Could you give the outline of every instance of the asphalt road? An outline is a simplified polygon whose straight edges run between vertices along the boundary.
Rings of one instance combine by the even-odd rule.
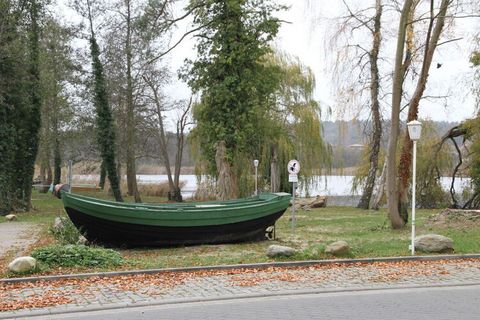
[[[283,296],[190,303],[109,310],[95,312],[77,313],[35,318],[33,319],[78,319],[87,320],[100,319],[105,320],[122,319],[158,319],[191,320],[220,319],[224,320],[235,319],[255,320],[310,319],[383,319],[432,319],[439,320],[443,319],[480,320],[480,285],[467,286],[379,290]]]

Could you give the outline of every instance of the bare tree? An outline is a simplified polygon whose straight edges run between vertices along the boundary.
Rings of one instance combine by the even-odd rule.
[[[420,102],[426,88],[430,66],[431,66],[434,53],[437,47],[440,36],[444,28],[446,13],[449,6],[453,1],[451,0],[442,0],[437,15],[434,10],[434,1],[430,0],[430,17],[429,24],[425,40],[425,46],[423,60],[420,75],[417,81],[416,88],[412,97],[409,103],[407,122],[418,119],[418,111]],[[397,207],[400,211],[400,215],[406,224],[408,218],[407,208],[408,202],[408,193],[409,181],[411,173],[410,168],[412,161],[412,151],[413,143],[407,134],[404,137],[400,160],[399,169],[398,191],[399,195],[398,199],[399,203]]]
[[[133,60],[132,47],[132,30],[133,18],[131,12],[131,0],[125,0],[125,4],[126,14],[124,14],[126,26],[125,44],[126,70],[126,101],[127,117],[126,125],[127,139],[126,148],[127,182],[128,193],[130,196],[134,196],[135,202],[141,202],[141,199],[138,190],[136,175],[135,152],[135,130],[134,107],[132,67]]]
[[[401,228],[407,223],[408,219],[407,205],[408,199],[408,186],[410,175],[411,155],[412,143],[408,136],[405,136],[399,165],[399,179],[397,179],[395,162],[399,130],[399,122],[400,106],[402,98],[402,88],[408,66],[412,55],[407,51],[404,64],[399,65],[399,70],[396,63],[392,100],[392,123],[389,146],[388,163],[388,171],[387,180],[389,216],[393,228]],[[424,54],[420,74],[417,80],[415,91],[409,103],[407,121],[415,120],[418,116],[418,109],[420,101],[425,91],[428,78],[428,73],[431,65],[434,52],[438,45],[438,42],[444,28],[447,9],[452,4],[453,0],[442,0],[437,14],[435,13],[434,6],[434,0],[430,0],[430,12],[429,23],[424,43]],[[409,19],[405,18],[412,15],[416,2],[407,0],[402,11],[398,42],[402,41],[401,45],[397,44],[396,62],[400,63],[403,57],[403,43],[407,26],[415,21],[411,18]]]
[[[344,0],[343,3],[347,11],[346,15],[342,16],[338,31],[332,38],[335,47],[341,47],[337,54],[334,73],[339,85],[339,95],[346,95],[346,99],[357,108],[362,109],[367,106],[372,119],[372,130],[369,137],[369,145],[368,172],[364,182],[364,186],[362,196],[358,204],[359,208],[369,209],[378,171],[382,132],[382,123],[379,96],[380,88],[379,56],[382,39],[382,24],[383,4],[381,0],[375,0],[375,7],[365,6],[355,10]],[[367,48],[363,34],[365,30],[371,42],[371,47]],[[360,97],[367,91],[369,92],[368,99],[358,102]],[[354,32],[362,32],[362,36],[352,37]],[[365,77],[365,70],[370,70]]]
[[[379,98],[379,78],[378,59],[381,41],[381,28],[382,6],[381,0],[376,0],[375,8],[374,27],[372,31],[373,41],[372,48],[369,53],[370,69],[370,83],[371,109],[373,125],[373,130],[371,140],[371,148],[369,158],[369,170],[365,184],[364,190],[360,201],[358,205],[358,208],[369,209],[378,169],[379,156],[381,143],[382,127]]]
[[[163,85],[160,73],[153,70],[149,73],[146,73],[143,77],[148,89],[145,94],[149,102],[154,105],[154,112],[157,123],[159,149],[161,158],[166,170],[169,186],[168,198],[181,203],[182,199],[180,184],[180,177],[185,140],[186,131],[187,127],[190,123],[190,114],[193,98],[191,97],[188,102],[181,101],[176,103],[175,109],[180,110],[180,115],[176,122],[175,135],[176,140],[175,157],[173,169],[170,161],[168,145],[167,130],[164,121],[166,111],[170,111],[171,108],[167,108],[163,98],[161,90]]]
[[[396,178],[396,159],[397,143],[400,127],[400,112],[402,97],[403,85],[405,77],[406,62],[410,58],[407,56],[404,64],[404,52],[408,21],[414,2],[413,0],[405,0],[401,13],[399,24],[396,49],[392,91],[391,122],[391,126],[387,159],[387,194],[389,214],[390,221],[393,228],[401,228],[405,223],[399,215],[397,204],[398,204],[398,198]]]

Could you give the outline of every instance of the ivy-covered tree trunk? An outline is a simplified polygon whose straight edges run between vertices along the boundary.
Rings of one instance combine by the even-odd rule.
[[[12,211],[15,202],[16,172],[17,136],[18,128],[17,115],[24,107],[24,100],[25,95],[23,79],[24,70],[21,59],[24,54],[24,48],[20,43],[20,38],[13,12],[13,2],[8,1],[0,1],[0,83],[0,215],[5,215]]]
[[[23,202],[25,211],[30,211],[31,207],[31,200],[33,176],[34,176],[35,162],[38,151],[39,139],[39,133],[41,125],[41,106],[42,106],[40,90],[39,46],[39,42],[40,30],[38,21],[40,6],[36,0],[31,0],[29,9],[30,19],[29,41],[30,49],[29,83],[28,90],[30,94],[30,108],[28,115],[25,131],[26,134],[25,139],[26,143],[25,158],[25,175],[23,178]]]
[[[94,75],[94,103],[97,115],[96,119],[97,125],[97,137],[101,156],[106,168],[108,178],[110,182],[111,189],[116,201],[124,201],[122,197],[117,173],[115,157],[115,132],[113,118],[111,109],[108,103],[105,78],[103,72],[103,66],[100,60],[100,51],[95,36],[93,28],[93,23],[89,8],[89,18],[91,30],[90,45],[92,61],[92,67]]]
[[[396,163],[397,159],[397,146],[400,127],[400,112],[402,97],[405,72],[406,67],[403,63],[405,44],[406,32],[408,24],[408,20],[413,6],[413,0],[406,0],[403,6],[399,23],[395,60],[395,65],[393,78],[392,95],[391,120],[391,124],[387,160],[387,170],[386,174],[387,182],[387,194],[389,218],[393,229],[399,229],[405,225],[405,221],[400,217],[398,205],[397,178],[396,171],[397,167]]]
[[[60,142],[58,137],[56,135],[54,145],[54,176],[53,181],[54,185],[61,183],[61,161],[62,163],[60,148]]]
[[[14,139],[15,135],[15,129],[12,123],[12,108],[1,103],[3,99],[0,99],[0,122],[0,215],[7,215],[12,209],[12,188],[13,178],[12,176],[14,160],[14,149],[11,147],[15,145]],[[4,66],[0,65],[0,74],[5,70]],[[2,46],[1,41],[0,46]]]
[[[225,200],[232,199],[236,198],[237,194],[237,190],[236,177],[233,170],[232,166],[227,159],[226,148],[225,141],[219,141],[217,145],[216,160],[216,164],[218,172],[217,185],[217,198],[220,200]]]
[[[99,187],[103,190],[105,185],[106,179],[106,168],[104,162],[102,161],[100,169],[100,176],[99,183]]]
[[[425,48],[421,72],[417,82],[415,91],[409,104],[407,122],[417,120],[420,102],[426,87],[430,68],[437,45],[445,23],[446,13],[449,6],[452,2],[449,0],[442,0],[438,14],[433,11],[433,1],[431,4],[430,19],[429,26],[425,41]],[[408,221],[408,207],[409,203],[408,194],[409,185],[411,174],[412,155],[413,143],[407,133],[404,137],[399,166],[398,195],[398,206],[399,213],[405,223]]]
[[[23,11],[14,6],[14,1],[0,1],[0,66],[0,214],[6,214],[13,210],[29,211],[31,207],[31,196],[35,162],[38,150],[39,134],[41,123],[40,107],[41,109],[39,58],[39,18],[40,6],[35,0],[25,1]],[[27,22],[24,29],[20,29],[21,22]]]

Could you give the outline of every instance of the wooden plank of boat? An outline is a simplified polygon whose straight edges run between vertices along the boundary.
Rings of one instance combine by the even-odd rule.
[[[92,242],[114,246],[164,246],[235,242],[265,239],[265,230],[274,223],[286,210],[290,201],[290,194],[284,193],[268,193],[255,197],[242,200],[221,202],[174,204],[144,205],[120,203],[64,193],[62,197],[65,208],[72,222],[86,233],[86,237]]]

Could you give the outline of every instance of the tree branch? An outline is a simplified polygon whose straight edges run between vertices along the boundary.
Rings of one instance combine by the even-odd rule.
[[[208,25],[204,25],[193,29],[183,34],[181,38],[171,47],[167,50],[153,58],[148,61],[147,63],[150,64],[154,63],[156,61],[166,55],[178,46],[188,35],[200,30]]]

